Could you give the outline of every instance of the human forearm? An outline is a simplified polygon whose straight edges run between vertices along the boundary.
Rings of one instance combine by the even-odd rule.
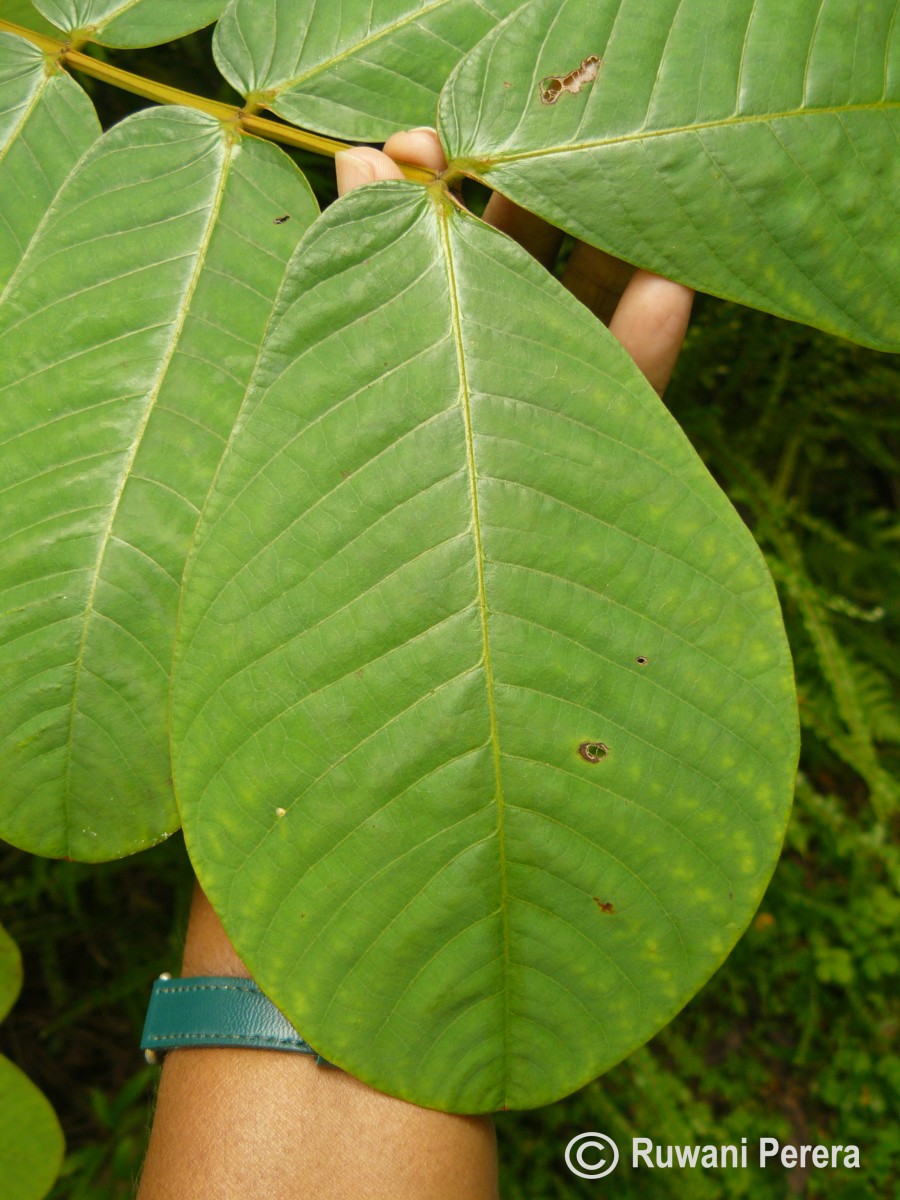
[[[331,1200],[375,1200],[493,1200],[497,1196],[495,1140],[491,1119],[436,1113],[381,1094],[339,1070],[318,1066],[311,1057],[284,1052],[238,1048],[208,1048],[171,1051],[165,1062],[148,1154],[137,1200],[225,1200],[264,1197],[268,1200]],[[200,888],[194,898],[184,956],[183,975],[248,975]]]

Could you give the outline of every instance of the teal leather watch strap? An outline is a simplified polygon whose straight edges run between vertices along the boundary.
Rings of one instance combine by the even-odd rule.
[[[148,1062],[157,1062],[162,1052],[175,1048],[225,1046],[275,1049],[316,1056],[320,1063],[324,1062],[251,979],[236,977],[199,977],[176,978],[163,974],[154,982],[141,1041]]]

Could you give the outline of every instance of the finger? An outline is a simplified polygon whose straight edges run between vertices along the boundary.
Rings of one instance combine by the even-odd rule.
[[[342,196],[356,188],[379,180],[390,179],[402,179],[403,175],[392,159],[380,151],[370,147],[354,147],[354,148],[336,153],[335,160],[338,194]]]
[[[540,218],[516,205],[498,194],[494,194],[486,207],[484,219],[490,224],[513,237],[546,266],[553,265],[563,234]],[[428,126],[393,134],[384,145],[384,152],[396,161],[422,166],[439,173],[447,167],[446,159],[436,131]]]
[[[494,193],[488,202],[483,215],[486,222],[511,237],[543,265],[550,268],[555,261],[563,236],[561,231],[536,215],[522,208],[498,193]]]
[[[447,163],[436,129],[429,127],[421,127],[393,134],[384,145],[384,153],[396,162],[406,163],[427,168],[438,174],[446,168]]]
[[[609,327],[657,392],[662,395],[669,381],[685,336],[693,299],[693,290],[647,271],[637,270],[626,287]]]
[[[574,247],[562,275],[562,284],[605,324],[609,324],[624,291],[635,271],[633,266],[595,247],[579,241]]]

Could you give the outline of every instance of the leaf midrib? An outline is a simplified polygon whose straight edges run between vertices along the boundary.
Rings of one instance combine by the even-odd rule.
[[[395,32],[421,19],[436,10],[446,6],[452,0],[434,0],[431,4],[382,27],[374,33],[353,44],[343,51],[327,59],[321,61],[307,71],[273,86],[272,90],[276,93],[276,97],[321,74]],[[257,90],[268,91],[263,88]]]
[[[48,87],[51,77],[43,71],[39,64],[38,69],[42,70],[42,79],[23,108],[24,110],[20,120],[15,124],[10,135],[0,150],[0,164],[2,164],[6,156],[22,134],[30,118]]]
[[[493,154],[482,160],[476,155],[470,156],[488,164],[486,169],[502,164],[635,142],[642,143],[648,140],[704,131],[710,129],[730,128],[745,125],[754,125],[789,119],[823,115],[840,115],[856,112],[889,111],[900,108],[900,101],[884,101],[874,103],[799,109],[744,116],[734,116],[657,130],[640,130],[626,134],[522,151],[510,154]],[[457,166],[466,160],[457,160]]]
[[[141,0],[125,0],[116,8],[98,21],[83,28],[90,31],[95,36],[103,33],[107,28],[111,24],[131,9],[135,7],[143,1]],[[70,30],[66,32],[77,32],[80,27],[76,26],[74,30]]]
[[[233,147],[229,145],[225,150],[220,175],[194,265],[165,355],[160,365],[155,383],[148,396],[144,414],[123,463],[115,493],[109,507],[109,516],[101,536],[82,617],[82,632],[74,665],[74,677],[69,715],[65,773],[63,790],[64,822],[67,856],[71,856],[71,775],[75,722],[78,709],[78,698],[88,638],[101,574],[121,500],[148,425],[181,337],[197,285],[204,266],[222,202],[233,159]]]
[[[498,855],[499,859],[501,932],[503,961],[503,1107],[507,1104],[510,1056],[509,1030],[510,994],[510,975],[508,897],[504,819],[504,797],[501,758],[495,700],[495,686],[491,659],[483,552],[470,401],[471,397],[462,331],[461,309],[449,229],[449,223],[452,213],[445,201],[439,200],[435,207],[448,284],[452,337],[456,351],[460,385],[460,405],[464,424],[478,590],[478,599],[483,645],[483,660],[496,786]]]

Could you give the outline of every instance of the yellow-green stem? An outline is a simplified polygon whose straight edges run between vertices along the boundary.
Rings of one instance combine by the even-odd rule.
[[[239,107],[218,102],[137,75],[97,59],[63,42],[0,19],[0,30],[19,36],[33,43],[62,66],[80,71],[93,78],[161,104],[184,105],[205,112],[250,134],[325,156],[332,157],[340,151],[351,148],[348,143],[267,119]],[[435,172],[419,166],[400,163],[400,167],[407,179],[430,184],[435,178]]]

